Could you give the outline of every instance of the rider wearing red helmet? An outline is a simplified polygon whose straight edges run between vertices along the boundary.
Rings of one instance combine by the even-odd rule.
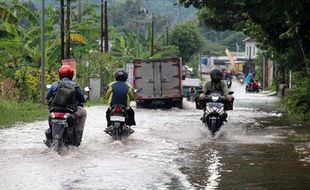
[[[85,123],[86,119],[86,110],[82,107],[85,99],[78,84],[72,81],[74,74],[74,70],[68,65],[62,65],[58,71],[59,76],[60,80],[52,84],[52,85],[48,91],[46,97],[47,102],[48,100],[49,110],[54,109],[66,111],[70,111],[76,115],[79,121],[78,126],[78,133],[80,142],[81,142]],[[48,147],[52,141],[51,132],[50,127],[46,132],[47,139],[45,143]]]

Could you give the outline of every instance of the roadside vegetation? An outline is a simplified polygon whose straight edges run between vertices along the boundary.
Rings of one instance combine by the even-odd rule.
[[[17,122],[30,122],[36,120],[42,120],[46,119],[48,115],[48,111],[47,106],[38,103],[34,103],[29,101],[25,101],[21,102],[10,100],[1,100],[0,98],[0,129],[12,126]]]
[[[209,28],[212,28],[218,31],[225,31],[229,30],[243,32],[244,34],[253,38],[259,43],[262,51],[262,56],[269,58],[274,61],[274,67],[277,69],[276,78],[273,85],[285,84],[289,87],[289,74],[292,73],[292,88],[286,91],[282,103],[283,107],[291,117],[304,121],[310,121],[310,43],[309,33],[310,29],[309,21],[310,13],[308,10],[310,7],[310,1],[304,1],[277,0],[273,1],[248,1],[244,0],[234,1],[225,1],[224,6],[222,1],[208,0],[203,1],[197,0],[178,0],[184,7],[195,7],[198,11],[198,17],[201,24]]]
[[[309,86],[307,82],[309,78],[309,36],[303,32],[308,31],[306,22],[309,17],[309,12],[300,8],[308,6],[309,2],[291,2],[283,3],[279,1],[266,3],[242,1],[240,3],[228,2],[229,6],[222,7],[221,2],[211,1],[205,4],[197,0],[178,0],[185,8],[193,4],[195,8],[186,9],[175,5],[175,0],[159,0],[150,2],[149,12],[138,16],[136,8],[138,1],[126,0],[109,3],[109,26],[108,30],[109,34],[110,49],[109,53],[101,53],[98,41],[100,37],[100,4],[89,1],[83,1],[82,11],[78,13],[78,6],[72,6],[71,25],[70,31],[71,57],[76,59],[77,65],[77,81],[83,89],[87,85],[90,77],[101,77],[102,89],[113,80],[113,75],[116,68],[124,67],[128,63],[135,59],[176,57],[182,56],[185,64],[193,68],[197,76],[197,67],[198,55],[223,55],[226,48],[235,51],[244,51],[243,40],[246,36],[251,36],[261,43],[261,47],[264,56],[272,58],[281,72],[274,86],[282,82],[287,83],[288,72],[293,71],[293,89],[289,90],[283,104],[286,110],[291,110],[292,115],[301,115],[300,119],[309,120],[309,110],[304,106],[310,103],[305,97],[309,96]],[[30,106],[38,105],[41,96],[40,87],[41,73],[40,64],[41,60],[40,45],[40,13],[38,1],[0,1],[0,106],[4,113],[10,113],[10,102],[17,108],[25,109],[24,104]],[[45,83],[50,84],[58,79],[57,71],[60,65],[60,12],[58,8],[59,1],[47,0],[46,15],[46,50]],[[277,15],[280,6],[287,14]],[[152,31],[152,14],[155,18],[154,27]],[[86,105],[96,105],[98,102],[90,102]],[[19,121],[13,117],[12,122]],[[196,11],[199,19],[195,18]],[[294,15],[296,11],[301,14]]]

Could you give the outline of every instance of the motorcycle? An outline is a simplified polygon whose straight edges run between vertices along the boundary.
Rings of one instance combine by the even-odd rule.
[[[250,92],[259,93],[262,88],[259,82],[251,82],[246,85],[246,90],[245,88],[246,92]]]
[[[125,106],[116,104],[118,105],[113,105],[111,108],[110,118],[111,122],[110,130],[107,132],[113,139],[114,140],[123,140],[123,139],[128,137],[131,133],[129,132],[130,128],[126,125],[126,122],[128,118],[128,115]]]
[[[53,110],[53,108],[50,112],[49,117],[49,124],[50,128],[47,130],[51,130],[51,133],[46,133],[46,135],[51,135],[52,138],[46,138],[48,139],[52,139],[52,141],[49,147],[53,147],[56,152],[61,153],[62,147],[71,145],[76,147],[80,145],[80,139],[79,139],[77,130],[78,126],[78,120],[74,114],[72,114],[72,111],[68,110]]]
[[[232,84],[232,80],[230,79],[226,79],[225,81],[227,85],[228,88],[231,88]]]
[[[225,110],[225,108],[226,98],[219,93],[214,92],[216,93],[212,93],[208,96],[207,97],[205,101],[206,102],[205,107],[205,111],[202,120],[211,133],[211,136],[214,137],[220,129],[224,123],[224,120],[226,123],[227,114]],[[235,92],[230,91],[228,94],[230,95],[234,93]]]
[[[243,73],[238,73],[237,77],[237,81],[238,80],[240,84],[244,84],[244,80],[245,78]]]
[[[78,118],[74,115],[73,110],[67,109],[69,108],[56,107],[52,107],[49,111],[50,113],[48,119],[49,125],[49,129],[45,132],[46,138],[47,139],[51,139],[51,143],[50,140],[44,140],[44,142],[49,148],[53,147],[55,151],[59,154],[61,153],[63,147],[67,147],[70,145],[78,147],[80,145],[81,137],[79,137],[78,128]],[[83,91],[87,92],[89,91],[89,87],[85,87]],[[47,89],[51,88],[51,85],[46,85]]]

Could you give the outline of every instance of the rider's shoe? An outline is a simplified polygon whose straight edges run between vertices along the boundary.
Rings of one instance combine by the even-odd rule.
[[[127,127],[128,133],[131,134],[135,132],[134,130],[129,127]]]
[[[104,131],[104,132],[109,133],[110,133],[114,130],[113,129],[112,127],[107,127]]]
[[[50,148],[52,144],[52,140],[50,139],[46,139],[48,140],[43,140],[44,144],[48,147]]]
[[[205,123],[205,119],[206,118],[202,117],[199,119],[204,123]]]
[[[228,113],[227,115],[227,113],[223,113],[223,121],[226,122],[227,122]]]

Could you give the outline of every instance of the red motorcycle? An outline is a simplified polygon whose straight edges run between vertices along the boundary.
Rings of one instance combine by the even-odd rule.
[[[259,81],[254,81],[256,82],[251,82],[246,85],[246,92],[252,92],[256,93],[260,92],[262,88]]]

